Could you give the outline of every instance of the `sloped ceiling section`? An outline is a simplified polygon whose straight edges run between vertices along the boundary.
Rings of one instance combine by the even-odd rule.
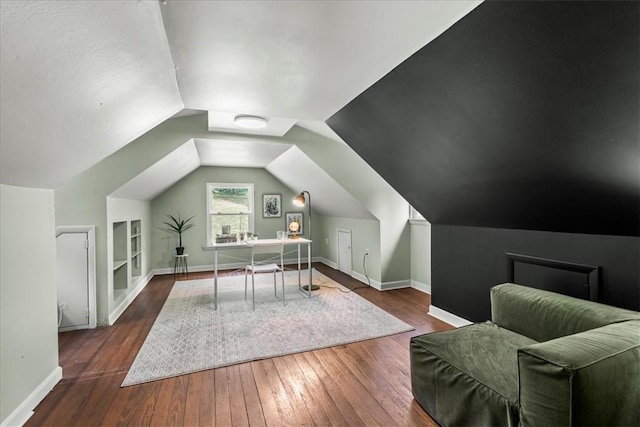
[[[30,187],[55,188],[112,153],[183,108],[158,3],[149,1],[65,1],[2,1],[0,33],[2,42],[0,57],[1,126],[0,137],[0,178],[2,183]]]
[[[325,215],[354,218],[373,219],[376,218],[357,200],[298,148],[290,144],[262,141],[244,141],[240,143],[221,139],[191,138],[108,196],[119,198],[141,200],[152,200],[189,174],[201,166],[224,166],[265,168],[293,192],[308,191],[312,194],[312,210]]]
[[[140,200],[152,200],[180,180],[201,166],[201,161],[194,140],[191,139],[148,168],[111,194],[109,196],[120,198]]]
[[[432,223],[439,224],[636,236],[640,235],[640,62],[639,2],[485,2],[326,121],[343,139]]]
[[[291,145],[277,142],[268,142],[248,139],[239,141],[233,141],[222,139],[212,139],[196,138],[196,145],[202,165],[206,166],[237,167],[245,167],[264,168],[275,159],[291,147]]]
[[[394,67],[440,34],[481,2],[474,1],[229,1],[165,0],[161,5],[168,40],[174,62],[181,95],[187,108],[220,112],[253,114],[300,120],[324,121]]]
[[[266,170],[276,177],[292,191],[296,194],[306,189],[311,196],[312,209],[323,215],[341,217],[368,219],[376,218],[355,198],[297,147],[293,146],[267,166]]]

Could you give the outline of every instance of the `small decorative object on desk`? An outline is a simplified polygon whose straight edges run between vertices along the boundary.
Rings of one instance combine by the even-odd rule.
[[[217,234],[216,237],[216,243],[232,243],[237,241],[237,235],[235,234]]]
[[[287,233],[284,231],[277,231],[277,239],[280,240],[284,240],[286,237]]]
[[[298,237],[297,233],[300,228],[300,226],[297,222],[293,221],[289,223],[289,229],[292,234],[292,238],[295,239],[299,238]]]

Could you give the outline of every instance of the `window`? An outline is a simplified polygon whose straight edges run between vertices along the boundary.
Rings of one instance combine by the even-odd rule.
[[[210,244],[216,242],[216,238],[234,240],[239,233],[253,231],[254,227],[254,209],[253,184],[247,184],[207,183],[207,211],[208,217],[207,226],[207,243]]]

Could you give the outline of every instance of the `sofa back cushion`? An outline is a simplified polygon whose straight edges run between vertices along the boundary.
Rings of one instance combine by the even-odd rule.
[[[623,321],[640,319],[640,313],[538,289],[509,283],[494,286],[491,290],[491,299],[492,321],[500,326],[540,342],[572,334]]]

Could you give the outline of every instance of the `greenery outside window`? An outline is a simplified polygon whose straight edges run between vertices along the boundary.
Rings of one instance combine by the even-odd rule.
[[[207,183],[207,212],[208,216],[207,225],[207,243],[210,244],[216,242],[216,238],[224,238],[231,240],[242,233],[250,232],[254,231],[254,184],[240,183]]]

